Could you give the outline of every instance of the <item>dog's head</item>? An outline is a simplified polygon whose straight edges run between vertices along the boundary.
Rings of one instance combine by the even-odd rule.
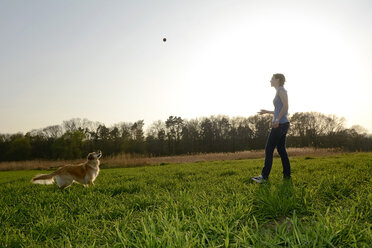
[[[89,153],[87,159],[89,160],[93,160],[101,158],[102,154],[103,153],[99,150],[96,152]]]

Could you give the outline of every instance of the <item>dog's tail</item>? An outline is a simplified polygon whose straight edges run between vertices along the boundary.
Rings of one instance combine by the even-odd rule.
[[[54,180],[54,178],[56,175],[56,173],[54,172],[50,174],[44,174],[38,175],[33,178],[32,178],[31,182],[35,184],[53,184]]]

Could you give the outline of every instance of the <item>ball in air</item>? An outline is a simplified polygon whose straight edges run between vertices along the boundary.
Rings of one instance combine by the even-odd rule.
[[[165,38],[163,38],[163,42],[166,42],[168,40]]]

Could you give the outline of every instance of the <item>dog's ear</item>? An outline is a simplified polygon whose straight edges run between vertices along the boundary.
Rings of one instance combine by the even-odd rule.
[[[94,157],[92,153],[89,153],[87,159],[90,160],[94,160]]]

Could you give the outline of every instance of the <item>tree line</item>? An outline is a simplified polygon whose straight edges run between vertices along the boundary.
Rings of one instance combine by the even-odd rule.
[[[114,155],[122,153],[141,154],[148,156],[159,156],[187,154],[221,152],[231,152],[264,149],[267,137],[272,125],[272,115],[256,115],[248,117],[235,117],[231,118],[223,115],[204,117],[188,120],[175,116],[170,116],[165,122],[160,120],[152,124],[145,133],[143,119],[133,123],[124,122],[108,127],[101,123],[78,118],[65,121],[60,125],[55,125],[25,133],[7,134],[0,134],[0,161],[10,161],[40,159],[73,159],[85,157],[87,153],[99,149],[106,155]],[[367,134],[366,130],[360,126],[354,126],[350,128],[345,128],[345,119],[332,115],[326,115],[315,112],[298,112],[289,117],[291,126],[287,136],[287,147],[341,148],[347,151],[372,151],[372,136]]]

